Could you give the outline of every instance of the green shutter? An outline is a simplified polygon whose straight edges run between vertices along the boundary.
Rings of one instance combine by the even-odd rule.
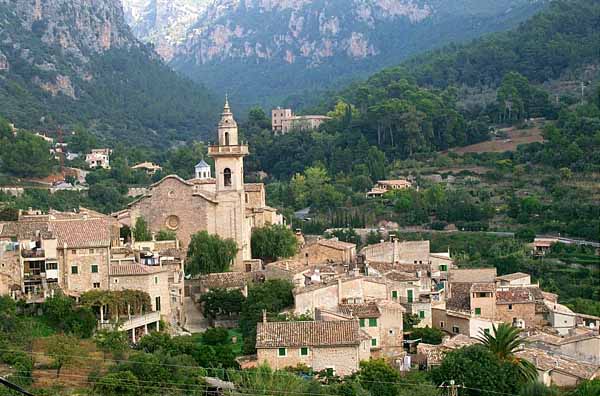
[[[286,348],[279,348],[278,351],[278,356],[286,356]]]
[[[377,318],[369,318],[369,327],[377,327]]]
[[[302,347],[300,351],[301,352],[301,356],[307,356],[308,354],[308,348],[306,347]]]
[[[447,271],[447,265],[443,264],[439,266],[440,271]]]
[[[360,327],[365,327],[365,320],[364,318],[360,318],[359,321]]]
[[[376,347],[377,345],[377,340],[376,338],[372,338],[371,341],[371,346]]]
[[[407,301],[410,303],[414,302],[413,301],[413,291],[414,290],[411,289],[407,290]]]
[[[398,291],[394,290],[392,292],[392,297],[393,299],[397,299],[398,297]]]
[[[78,267],[76,266],[71,266],[71,274],[78,274]]]
[[[420,312],[419,310],[419,318],[423,319],[424,317],[425,319],[425,311],[421,310]]]
[[[94,264],[91,267],[91,272],[94,273],[98,273],[98,265]]]
[[[475,315],[481,315],[481,308],[475,308]]]

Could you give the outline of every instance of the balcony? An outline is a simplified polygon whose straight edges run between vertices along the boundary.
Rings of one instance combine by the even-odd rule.
[[[120,318],[116,326],[120,331],[126,331],[134,329],[146,325],[160,321],[160,311],[156,311],[141,315],[132,316],[129,318],[126,317],[122,319]],[[98,321],[98,325],[99,329],[114,329],[115,325],[114,321],[108,320]]]
[[[249,155],[249,150],[247,145],[230,145],[226,146],[212,145],[208,147],[208,155]]]

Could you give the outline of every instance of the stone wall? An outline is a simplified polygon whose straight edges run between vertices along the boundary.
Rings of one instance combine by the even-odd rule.
[[[100,289],[109,289],[108,279],[109,263],[109,247],[97,248],[90,248],[80,249],[67,247],[67,249],[58,249],[59,270],[60,274],[59,283],[61,287],[68,291],[81,293],[93,289],[95,283],[98,284]],[[98,273],[92,273],[92,265],[98,265]],[[77,266],[77,274],[72,273],[72,266]]]
[[[142,217],[147,221],[151,231],[157,232],[163,229],[175,230],[179,239],[185,249],[188,245],[192,235],[202,230],[206,230],[210,233],[215,233],[215,220],[209,223],[208,219],[216,217],[215,204],[197,195],[193,195],[194,191],[193,187],[176,178],[165,178],[160,184],[154,186],[151,190],[151,194],[134,203],[131,207],[131,222],[134,226],[137,218]]]
[[[536,316],[536,305],[535,301],[525,303],[505,304],[496,304],[496,314],[495,319],[509,324],[512,324],[515,319],[523,320],[526,328],[528,328],[540,325],[544,322],[543,318]]]
[[[16,286],[21,287],[21,273],[19,252],[18,248],[16,248],[14,243],[8,241],[0,243],[0,295],[4,295],[9,293],[11,287]]]
[[[267,362],[271,368],[278,370],[287,367],[294,367],[300,364],[304,364],[312,368],[316,371],[332,368],[337,375],[344,376],[349,375],[358,370],[358,366],[361,359],[367,356],[364,350],[361,352],[361,348],[365,350],[366,346],[364,343],[359,346],[317,347],[309,347],[309,352],[308,356],[300,356],[300,348],[286,348],[287,353],[285,357],[278,356],[278,348],[266,349],[258,349],[257,354],[259,364]]]
[[[296,294],[295,299],[295,313],[302,314],[307,312],[313,313],[315,308],[328,309],[333,311],[337,310],[338,304],[349,298],[376,299],[388,299],[387,286],[383,283],[373,282],[361,277],[354,278],[343,281],[339,280],[327,285],[313,288],[309,287],[308,290]]]

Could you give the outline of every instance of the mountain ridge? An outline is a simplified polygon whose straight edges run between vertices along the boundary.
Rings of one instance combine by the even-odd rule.
[[[177,75],[164,64],[152,49],[135,38],[125,20],[120,0],[100,0],[92,2],[81,0],[34,0],[0,0],[0,67],[0,96],[3,106],[0,112],[19,127],[52,132],[62,125],[68,128],[81,124],[97,135],[113,142],[129,142],[136,141],[149,145],[169,145],[173,142],[207,135],[217,109],[216,104],[205,88]]]
[[[161,43],[155,44],[159,53],[169,55],[165,58],[173,68],[215,90],[226,90],[231,93],[233,102],[246,108],[254,104],[266,105],[281,104],[283,98],[309,90],[331,86],[365,76],[381,68],[396,64],[408,56],[453,41],[462,41],[477,37],[486,32],[508,29],[546,6],[547,0],[504,0],[500,1],[450,0],[286,0],[282,1],[262,0],[201,0],[201,5],[197,22],[188,26],[186,35],[173,40],[174,46],[166,52]],[[160,0],[150,0],[155,12],[167,12],[166,5],[159,6]],[[175,0],[179,5],[188,4],[195,0]],[[149,0],[124,0],[124,4],[137,3]]]

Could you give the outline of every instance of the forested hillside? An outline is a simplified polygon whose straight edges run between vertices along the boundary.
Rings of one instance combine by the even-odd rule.
[[[369,79],[330,96],[316,111],[332,116],[333,120],[313,133],[297,132],[275,137],[268,129],[268,121],[259,109],[253,110],[244,129],[253,150],[246,167],[250,170],[265,170],[273,179],[270,194],[275,206],[297,209],[309,206],[313,209],[314,230],[351,224],[355,227],[373,224],[382,219],[391,219],[405,226],[443,227],[452,223],[465,230],[495,229],[500,230],[526,228],[535,232],[559,232],[598,240],[600,209],[597,203],[598,171],[600,167],[600,90],[598,86],[600,5],[592,0],[554,1],[548,9],[511,32],[495,34],[460,47],[453,46],[418,57],[395,68],[383,70]],[[515,147],[514,151],[458,155],[448,149],[490,139],[498,142],[511,140],[505,131],[514,129],[521,134],[539,134],[538,143]],[[380,202],[366,201],[364,194],[379,178],[413,177],[422,190],[390,196]],[[578,88],[581,76],[590,76],[590,81],[584,81],[584,97],[579,89],[567,95],[551,96],[543,82],[561,78],[575,80]],[[455,183],[447,181],[437,186],[427,178],[450,180],[449,175],[459,180]]]
[[[61,125],[68,129],[80,122],[93,133],[114,143],[118,141],[147,145],[164,145],[194,137],[204,137],[213,124],[217,109],[206,89],[174,73],[151,50],[134,38],[124,20],[121,5],[117,0],[106,0],[94,2],[55,0],[36,3],[19,0],[0,0],[0,115],[6,117],[18,127],[53,132]]]

